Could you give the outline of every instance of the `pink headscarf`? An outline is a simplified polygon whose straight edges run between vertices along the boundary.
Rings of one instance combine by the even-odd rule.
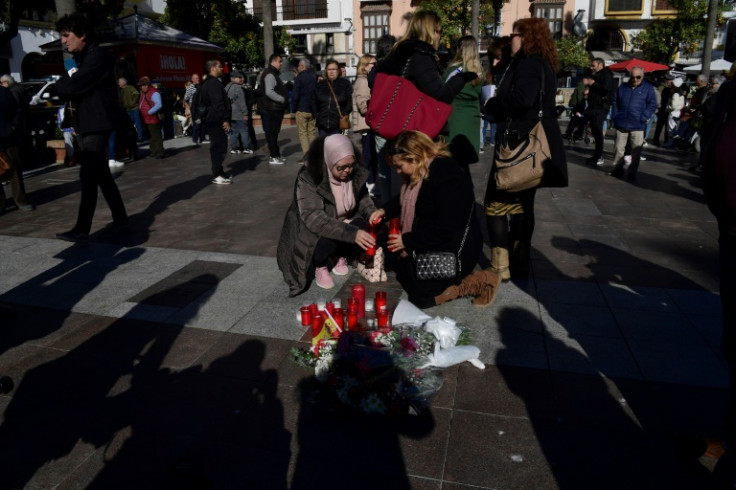
[[[332,174],[332,170],[338,161],[347,156],[354,155],[354,148],[352,142],[345,136],[341,134],[326,136],[324,143],[324,158],[326,165],[331,190],[336,202],[337,214],[338,219],[344,219],[355,206],[355,202],[353,188],[352,179],[345,182],[338,181]]]

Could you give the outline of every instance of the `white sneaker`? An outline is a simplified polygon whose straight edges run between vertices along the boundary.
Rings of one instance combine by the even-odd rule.
[[[286,163],[287,160],[286,157],[278,157],[278,158],[282,163]]]
[[[605,165],[605,163],[604,159],[599,159],[596,163],[597,166],[601,166]]]
[[[274,165],[281,165],[285,164],[285,160],[284,160],[277,158],[273,157],[269,159],[269,164]]]
[[[120,167],[124,166],[124,163],[113,159],[110,159],[108,162],[110,168]]]
[[[212,183],[216,184],[220,184],[224,185],[225,184],[231,184],[232,182],[232,178],[230,177],[216,176],[212,181]]]
[[[242,152],[239,150],[231,150],[230,153],[236,155],[236,154],[240,154]]]
[[[247,149],[242,150],[242,153],[248,154],[252,154],[253,152],[253,150],[249,149],[245,148]]]

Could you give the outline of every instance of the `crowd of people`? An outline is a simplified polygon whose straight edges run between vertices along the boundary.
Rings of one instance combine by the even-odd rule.
[[[56,235],[60,239],[79,243],[89,239],[99,188],[110,209],[113,220],[104,232],[117,235],[131,229],[124,203],[110,169],[124,165],[118,159],[118,139],[130,144],[130,155],[137,155],[137,144],[148,139],[151,159],[165,159],[163,125],[176,122],[196,146],[208,142],[213,184],[233,183],[224,166],[227,155],[255,152],[254,110],[260,115],[271,165],[286,164],[278,138],[287,108],[294,113],[302,152],[292,202],[285,217],[276,258],[292,297],[315,285],[326,290],[334,288],[333,275],[348,275],[352,263],[374,247],[385,248],[385,268],[392,270],[414,304],[424,309],[464,296],[473,296],[473,306],[491,306],[502,282],[528,275],[535,222],[535,198],[538,188],[568,186],[565,139],[574,142],[589,131],[595,145],[587,165],[603,165],[605,128],[608,120],[616,132],[610,175],[636,181],[646,139],[653,126],[652,144],[672,146],[698,132],[704,149],[695,171],[703,171],[707,200],[720,225],[724,322],[733,326],[734,284],[734,173],[721,135],[733,130],[735,88],[721,76],[697,78],[695,91],[689,98],[682,79],[668,73],[658,88],[648,81],[643,66],[633,66],[620,86],[602,58],[593,59],[567,104],[557,87],[558,57],[546,20],[532,17],[515,21],[511,35],[493,41],[488,52],[489,71],[483,70],[477,39],[465,35],[456,42],[454,58],[441,68],[437,53],[443,32],[441,18],[429,9],[414,12],[401,39],[385,36],[378,43],[378,53],[360,56],[355,82],[350,82],[338,60],[328,59],[318,74],[309,58],[299,59],[291,92],[281,76],[283,55],[271,55],[254,88],[247,85],[242,71],[231,70],[228,84],[222,82],[224,67],[220,60],[206,61],[203,78],[194,73],[179,93],[171,93],[171,118],[165,112],[165,97],[150,77],[142,74],[134,85],[122,76],[115,81],[114,58],[96,43],[94,29],[82,15],[74,14],[60,18],[57,24],[63,48],[73,56],[75,65],[56,82],[57,93],[65,102],[59,114],[72,162],[80,167],[81,194],[76,226]],[[418,127],[389,140],[373,130],[365,118],[378,73],[399,76],[433,99],[453,106],[442,135],[433,140]],[[479,161],[485,145],[521,148],[533,128],[541,124],[549,146],[540,183],[520,191],[501,188],[495,179],[498,169],[492,164],[481,208],[476,202],[469,166]],[[0,95],[0,149],[12,166],[8,175],[16,204],[22,212],[35,209],[26,199],[19,156],[28,109],[27,98],[12,78],[4,75]],[[425,278],[418,272],[418,254],[451,253],[457,261],[454,275]],[[491,265],[484,269],[477,268],[484,242],[481,224],[486,226]],[[723,349],[732,366],[736,364],[733,331],[727,331]],[[570,120],[563,135],[558,118],[569,106]],[[5,196],[0,185],[0,215],[5,211]]]

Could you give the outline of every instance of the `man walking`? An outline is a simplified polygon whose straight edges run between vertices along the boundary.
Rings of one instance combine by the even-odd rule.
[[[81,200],[76,224],[70,231],[56,234],[57,238],[75,242],[88,240],[97,201],[99,187],[112,213],[113,222],[108,231],[115,234],[127,231],[129,227],[128,217],[119,191],[108,167],[106,148],[111,131],[117,128],[119,108],[114,72],[114,59],[112,55],[97,45],[94,38],[94,28],[85,16],[75,13],[60,18],[56,24],[63,48],[72,55],[77,67],[69,69],[56,83],[57,94],[74,106],[76,116],[74,127],[78,135],[81,190]]]
[[[231,105],[231,113],[230,126],[231,128],[230,141],[231,154],[248,153],[253,153],[249,148],[249,130],[248,125],[249,117],[249,113],[246,101],[246,94],[243,88],[244,78],[243,74],[238,71],[232,71],[230,75],[231,81],[226,87],[226,92]],[[240,149],[242,143],[242,152]]]
[[[208,60],[205,66],[208,77],[199,89],[199,93],[195,95],[192,106],[193,121],[200,118],[200,125],[205,127],[210,137],[210,148],[211,168],[214,184],[229,184],[233,181],[229,175],[225,174],[222,165],[227,154],[228,136],[230,129],[230,121],[232,112],[230,102],[220,79],[224,70],[219,60]]]
[[[316,85],[316,76],[311,68],[311,62],[307,59],[303,59],[299,61],[297,69],[298,74],[294,82],[293,91],[293,104],[295,108],[295,115],[302,152],[306,154],[312,141],[316,138],[316,122],[313,114],[311,101]]]
[[[200,76],[197,73],[191,75],[191,84],[186,88],[184,99],[187,104],[191,107],[193,103],[194,96],[199,89]],[[205,129],[203,124],[198,124],[195,120],[194,114],[192,114],[192,138],[195,146],[205,142]]]
[[[612,110],[612,118],[616,131],[616,135],[614,151],[614,166],[609,175],[619,177],[624,176],[624,156],[625,148],[629,143],[631,150],[631,162],[627,176],[628,181],[635,181],[644,140],[644,131],[649,121],[657,108],[657,99],[654,87],[644,80],[644,71],[642,67],[636,66],[631,69],[629,82],[620,86],[615,94]]]
[[[288,101],[288,91],[280,77],[280,71],[283,63],[281,55],[272,54],[269,59],[269,65],[261,74],[260,86],[265,95],[259,99],[258,104],[261,114],[270,154],[269,164],[276,165],[283,165],[287,159],[281,157],[280,150],[278,146],[278,137],[283,119],[286,105]]]
[[[606,67],[603,59],[599,58],[595,58],[591,63],[591,69],[595,72],[594,78],[588,80],[590,93],[596,95],[599,103],[591,113],[590,123],[591,131],[595,141],[594,155],[585,162],[589,165],[603,164],[602,159],[604,139],[603,126],[610,108],[616,90],[613,75],[610,69]]]
[[[118,80],[118,86],[120,90],[120,99],[125,111],[127,112],[128,116],[136,127],[139,142],[143,141],[144,137],[142,124],[138,105],[140,93],[134,86],[128,84],[126,78],[120,77]]]

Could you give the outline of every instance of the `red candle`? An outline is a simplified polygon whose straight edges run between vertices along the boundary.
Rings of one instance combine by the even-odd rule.
[[[340,308],[335,308],[333,313],[332,311],[331,313],[335,321],[340,329],[344,329],[344,311]]]
[[[312,336],[314,337],[318,335],[322,329],[323,323],[323,319],[322,314],[318,313],[312,315]]]
[[[352,297],[357,300],[358,318],[365,318],[365,287],[361,284],[357,284],[352,286]]]
[[[325,310],[334,316],[335,307],[333,303],[331,302],[327,302],[325,306]]]
[[[313,316],[319,312],[318,307],[316,303],[313,303],[309,305],[310,310]]]
[[[356,306],[349,306],[347,313],[348,330],[354,330],[357,328],[358,320],[358,310]]]
[[[312,314],[311,310],[309,306],[304,306],[300,308],[301,316],[301,325],[304,326],[309,326],[312,322]]]
[[[398,218],[393,218],[389,220],[389,234],[400,234],[401,232],[401,228],[400,219]]]
[[[389,314],[387,309],[384,307],[376,311],[378,312],[376,314],[377,324],[378,328],[384,328],[389,326]]]
[[[366,252],[365,252],[367,256],[374,256],[376,252],[376,247],[375,242],[373,246],[366,249]],[[368,231],[374,239],[375,240],[376,238],[376,234],[374,224],[370,223],[369,226]]]
[[[386,308],[386,292],[384,291],[377,291],[376,293],[374,307],[375,305],[375,309],[378,313],[382,307]]]

